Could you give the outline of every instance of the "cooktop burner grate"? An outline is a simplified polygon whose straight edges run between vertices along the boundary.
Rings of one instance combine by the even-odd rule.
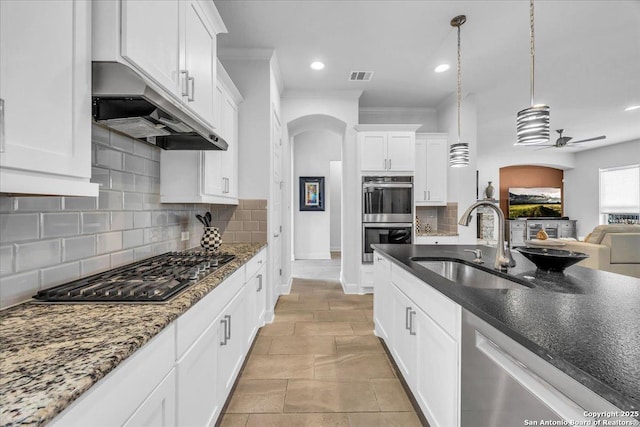
[[[223,265],[234,259],[235,255],[226,253],[210,254],[203,252],[170,252],[70,282],[38,292],[33,298],[41,302],[100,302],[109,303],[116,302],[149,303],[166,302],[188,287]]]

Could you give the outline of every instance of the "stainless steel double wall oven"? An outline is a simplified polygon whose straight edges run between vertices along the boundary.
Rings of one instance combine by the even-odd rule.
[[[413,211],[413,176],[363,176],[362,181],[362,209],[363,215],[362,226],[363,262],[373,262],[373,251],[371,244],[381,243],[404,244],[410,244],[412,237]]]

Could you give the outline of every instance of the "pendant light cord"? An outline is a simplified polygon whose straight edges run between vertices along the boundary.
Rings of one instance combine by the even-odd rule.
[[[534,22],[534,1],[530,0],[530,105],[533,106],[534,104],[534,86],[535,64],[535,45]]]
[[[461,44],[460,40],[461,28],[460,30],[461,24],[457,26],[457,117],[458,143],[460,143],[461,129]]]

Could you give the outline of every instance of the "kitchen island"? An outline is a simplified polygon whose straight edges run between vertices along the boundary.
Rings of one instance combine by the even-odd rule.
[[[160,333],[246,264],[255,255],[261,251],[265,244],[224,244],[220,250],[236,255],[235,259],[207,276],[168,302],[160,304],[59,304],[23,303],[0,312],[0,426],[31,425],[43,425],[50,421],[79,397]]]
[[[529,286],[521,289],[480,289],[455,283],[420,265],[416,259],[457,260],[472,266],[473,254],[463,251],[477,247],[465,245],[375,245],[374,250],[391,261],[391,271],[399,271],[399,275],[408,273],[423,282],[425,286],[435,290],[515,342],[621,410],[631,412],[631,416],[637,418],[640,405],[640,279],[574,266],[567,269],[564,275],[536,273],[536,266],[514,250],[513,256],[518,264],[502,275]],[[491,272],[495,248],[482,247],[486,264],[475,267]],[[408,301],[407,305],[408,323],[400,325],[415,335],[415,327],[411,315],[415,310]]]

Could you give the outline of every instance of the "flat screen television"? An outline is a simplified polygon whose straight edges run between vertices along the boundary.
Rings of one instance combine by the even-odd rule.
[[[549,218],[556,217],[562,217],[562,199],[561,188],[539,187],[531,188],[515,187],[509,189],[509,204],[508,202],[509,219],[545,217]]]

